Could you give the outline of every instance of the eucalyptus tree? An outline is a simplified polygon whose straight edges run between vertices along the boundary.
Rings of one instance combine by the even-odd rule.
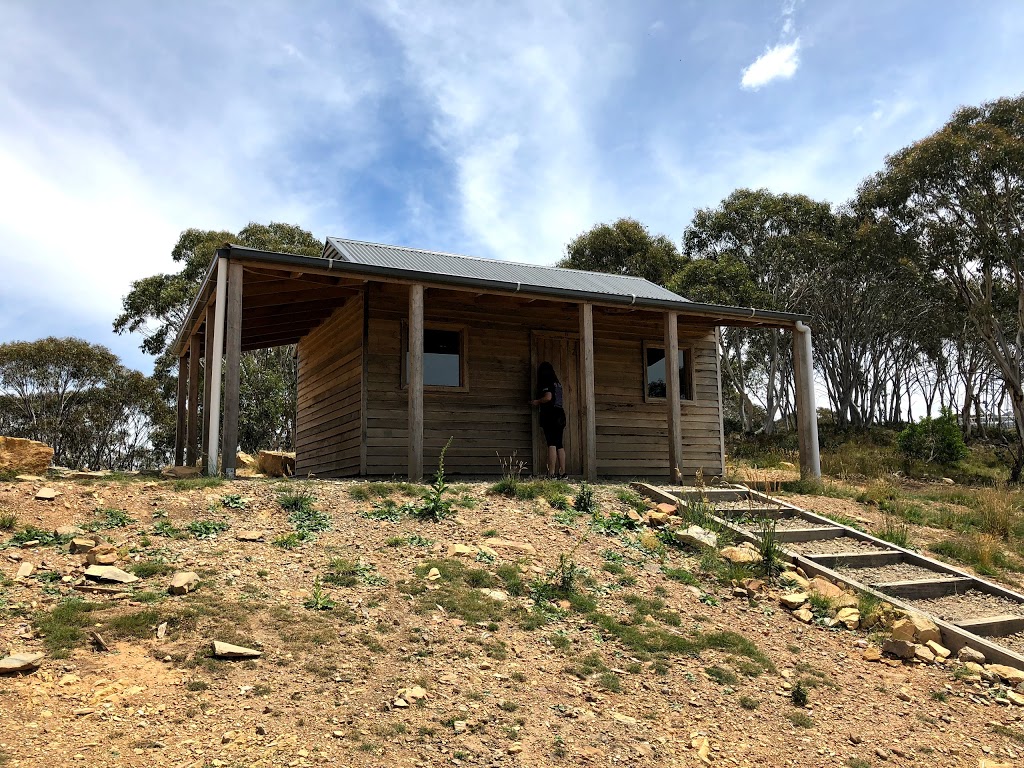
[[[946,125],[928,137],[887,158],[884,169],[873,182],[882,190],[879,198],[894,221],[918,242],[920,263],[953,289],[960,305],[988,349],[1006,387],[1014,415],[1015,447],[1011,479],[1019,481],[1024,462],[1024,387],[1022,369],[1024,350],[1024,96],[1004,99],[958,110]]]
[[[644,278],[660,285],[665,285],[669,279],[682,265],[679,252],[672,240],[663,235],[652,235],[646,226],[632,218],[621,218],[610,224],[599,224],[574,238],[566,247],[565,256],[558,263],[559,267],[636,276]]]
[[[175,363],[170,353],[172,343],[212,263],[217,248],[229,242],[260,249],[309,256],[321,256],[324,244],[299,226],[281,223],[260,224],[250,223],[236,234],[226,231],[190,229],[183,231],[171,254],[174,262],[181,265],[178,271],[153,275],[134,282],[122,301],[122,313],[113,321],[116,333],[140,333],[142,350],[157,357],[154,372],[165,400],[169,403],[175,398]],[[240,381],[241,408],[239,430],[243,448],[250,450],[262,447],[288,448],[292,445],[296,396],[293,345],[278,350],[243,353]],[[174,425],[172,417],[166,417],[154,430],[154,442],[164,450],[174,444]]]
[[[699,209],[683,235],[683,252],[686,259],[718,261],[726,258],[744,266],[757,292],[757,304],[764,308],[791,311],[797,310],[803,304],[811,283],[811,275],[823,250],[829,247],[835,224],[830,206],[802,195],[775,194],[765,190],[740,189],[733,192],[715,208]],[[779,411],[783,391],[792,377],[785,363],[779,330],[771,329],[763,356],[765,376],[764,430],[771,433]],[[738,349],[746,348],[753,338],[748,330],[733,334]]]

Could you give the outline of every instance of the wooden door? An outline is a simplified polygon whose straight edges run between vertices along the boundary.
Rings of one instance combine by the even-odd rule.
[[[546,361],[551,363],[563,387],[563,403],[567,424],[564,434],[563,442],[566,453],[566,470],[571,475],[582,475],[582,426],[580,412],[579,342],[578,335],[534,331],[532,335],[531,366],[531,398],[537,398],[536,370],[539,364]],[[547,449],[537,410],[533,411],[533,474],[542,476],[547,470]]]

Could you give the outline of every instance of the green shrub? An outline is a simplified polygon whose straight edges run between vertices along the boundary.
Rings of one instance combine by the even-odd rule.
[[[411,510],[413,515],[418,518],[438,522],[448,518],[454,514],[452,510],[453,502],[445,496],[450,488],[445,478],[444,465],[445,455],[454,438],[450,438],[439,454],[438,465],[434,481],[427,491],[423,500]]]
[[[901,453],[908,458],[948,465],[953,464],[965,458],[968,453],[960,427],[954,414],[948,409],[942,409],[941,415],[935,418],[928,417],[916,423],[908,425],[898,436],[897,441]]]
[[[573,502],[573,506],[577,513],[589,515],[594,515],[597,510],[592,488],[586,482],[582,482],[580,488],[575,497]]]

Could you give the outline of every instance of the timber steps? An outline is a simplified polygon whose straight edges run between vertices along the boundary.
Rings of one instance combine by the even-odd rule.
[[[713,507],[716,522],[731,529],[740,539],[756,543],[759,539],[759,520],[769,518],[776,520],[776,537],[788,561],[811,577],[819,575],[863,593],[871,594],[902,609],[928,615],[942,631],[943,645],[955,653],[966,645],[983,653],[989,662],[1024,668],[1024,596],[948,565],[743,486],[698,490],[665,489],[637,482],[634,487],[656,501],[687,505],[700,503]],[[1012,646],[998,644],[1001,637],[1013,642]]]

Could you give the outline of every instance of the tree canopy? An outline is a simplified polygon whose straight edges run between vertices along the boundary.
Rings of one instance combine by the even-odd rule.
[[[673,242],[665,235],[651,235],[648,229],[635,219],[621,218],[611,224],[599,224],[573,239],[566,247],[565,256],[557,265],[563,267],[641,277],[664,286],[670,277],[681,265],[679,251]]]

